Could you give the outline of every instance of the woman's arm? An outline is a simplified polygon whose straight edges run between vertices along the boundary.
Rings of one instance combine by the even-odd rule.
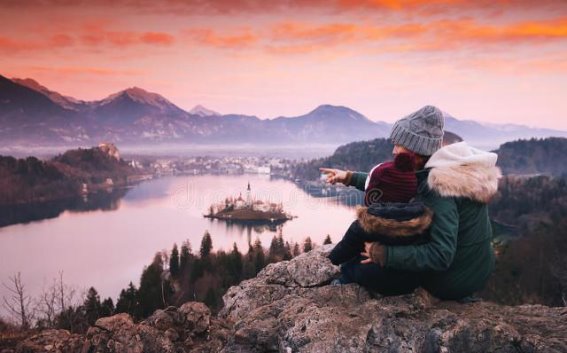
[[[432,205],[430,205],[434,212],[434,216],[430,231],[431,240],[425,244],[404,246],[386,246],[384,250],[385,256],[385,267],[403,270],[416,271],[445,271],[451,266],[456,250],[459,225],[459,215],[454,198],[436,197]]]
[[[327,176],[326,182],[333,184],[338,182],[348,186],[354,186],[361,191],[365,191],[365,184],[368,173],[359,172],[343,171],[343,170],[328,168],[320,168],[320,171]]]
[[[367,176],[368,178],[368,173],[360,172],[352,172],[351,180],[349,185],[353,186],[362,191],[365,191],[365,187]]]

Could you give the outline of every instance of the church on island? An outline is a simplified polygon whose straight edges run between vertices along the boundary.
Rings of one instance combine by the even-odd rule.
[[[207,218],[218,219],[226,221],[246,223],[271,223],[280,224],[294,217],[284,212],[282,203],[274,203],[257,200],[252,197],[250,183],[248,183],[246,190],[246,195],[244,199],[241,192],[238,197],[228,197],[222,202],[218,204],[209,206],[209,213],[203,216]]]

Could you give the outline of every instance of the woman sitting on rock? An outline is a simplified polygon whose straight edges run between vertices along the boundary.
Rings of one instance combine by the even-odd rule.
[[[462,299],[483,288],[494,267],[494,254],[491,244],[492,232],[488,215],[487,204],[496,192],[500,173],[496,165],[497,154],[477,150],[463,141],[442,147],[443,131],[443,114],[437,107],[427,106],[395,123],[390,137],[395,146],[395,150],[411,152],[417,156],[417,200],[433,211],[433,218],[427,236],[427,242],[409,245],[385,245],[378,242],[366,243],[362,255],[341,265],[341,272],[345,282],[354,282],[385,295],[394,295],[408,293],[421,286],[440,299]],[[338,182],[365,190],[366,173],[327,169],[330,183]]]

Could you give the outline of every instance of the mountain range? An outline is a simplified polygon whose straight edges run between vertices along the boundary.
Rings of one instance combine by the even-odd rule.
[[[328,105],[321,105],[309,113],[294,117],[279,117],[272,119],[260,119],[255,116],[232,114],[221,114],[199,105],[189,111],[185,111],[162,96],[137,87],[129,88],[97,101],[83,101],[55,92],[31,79],[9,79],[0,75],[0,139],[4,145],[84,145],[107,141],[128,145],[167,143],[194,144],[253,144],[290,145],[313,144],[338,144],[387,136],[392,124],[380,121],[373,121],[348,107]],[[469,120],[460,120],[446,115],[446,130],[455,132],[469,141],[495,144],[520,138],[556,136],[567,136],[567,132],[548,129],[540,129],[517,125],[488,125]]]

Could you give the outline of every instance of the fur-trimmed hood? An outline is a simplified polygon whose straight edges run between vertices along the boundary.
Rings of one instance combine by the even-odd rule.
[[[425,232],[430,226],[433,216],[433,212],[422,204],[413,203],[419,207],[414,207],[411,211],[408,209],[412,208],[412,203],[406,204],[391,204],[373,205],[369,207],[357,206],[357,220],[365,232],[393,238],[400,237],[409,237],[418,236]],[[391,214],[395,212],[398,217],[386,216],[387,210],[393,207],[395,208]],[[379,212],[385,215],[377,215],[375,211],[377,206],[386,212]],[[409,218],[405,215],[411,215]]]
[[[488,152],[477,149],[469,145],[465,142],[460,142],[443,147],[433,154],[425,166],[425,168],[431,168],[427,181],[430,189],[438,193],[442,196],[451,197],[465,197],[483,203],[488,203],[497,192],[498,184],[498,180],[501,176],[500,170],[496,165],[497,157],[496,153]]]

